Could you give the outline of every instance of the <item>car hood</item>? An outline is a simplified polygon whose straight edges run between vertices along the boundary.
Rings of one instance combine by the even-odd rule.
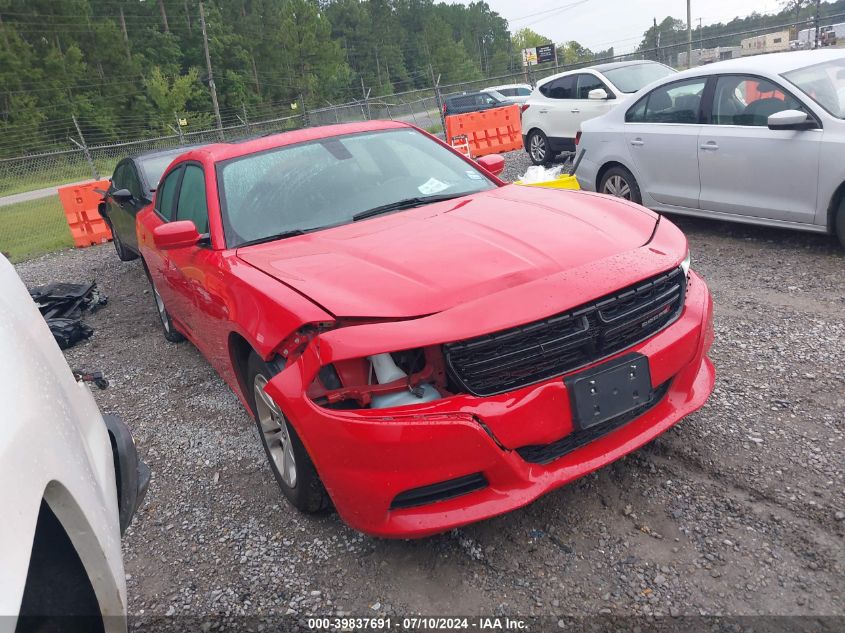
[[[651,237],[658,216],[642,207],[596,194],[510,185],[473,195],[269,243],[240,248],[237,257],[302,294],[336,317],[409,318],[437,313],[463,303],[642,246]]]

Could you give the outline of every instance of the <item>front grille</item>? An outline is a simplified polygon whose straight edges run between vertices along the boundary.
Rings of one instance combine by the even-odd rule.
[[[433,503],[449,499],[485,488],[489,484],[481,472],[406,491],[396,496],[390,506],[390,510],[409,508]]]
[[[526,446],[516,449],[517,453],[527,462],[539,464],[547,464],[612,432],[631,422],[644,414],[659,403],[663,398],[668,390],[671,381],[667,381],[654,390],[650,399],[646,402],[634,409],[593,427],[581,430],[576,430],[551,444]]]
[[[490,396],[559,376],[617,353],[653,335],[674,321],[682,311],[686,286],[684,272],[678,268],[566,312],[539,321],[468,340],[447,344],[443,348],[450,378],[459,389],[477,396]]]

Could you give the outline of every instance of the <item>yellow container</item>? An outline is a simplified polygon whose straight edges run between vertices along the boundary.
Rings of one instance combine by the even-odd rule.
[[[564,174],[553,180],[534,183],[524,183],[516,180],[514,184],[525,186],[559,189],[578,190],[581,188],[580,187],[576,178],[574,175]]]

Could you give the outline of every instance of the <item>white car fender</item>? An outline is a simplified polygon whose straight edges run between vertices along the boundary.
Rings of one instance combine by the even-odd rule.
[[[106,619],[106,630],[125,630],[126,590],[122,559],[113,455],[107,427],[87,386],[75,380],[47,325],[12,266],[5,258],[0,257],[0,417],[0,505],[4,509],[0,530],[0,615],[17,615],[25,586],[35,528],[42,499],[46,501],[62,525],[83,563],[104,615],[120,617]],[[13,630],[16,618],[0,618]]]

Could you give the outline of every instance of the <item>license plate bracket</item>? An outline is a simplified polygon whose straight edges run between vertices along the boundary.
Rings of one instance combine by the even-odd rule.
[[[594,427],[626,413],[650,401],[652,396],[652,389],[648,358],[641,354],[633,353],[563,379],[569,393],[573,425],[580,430]]]

